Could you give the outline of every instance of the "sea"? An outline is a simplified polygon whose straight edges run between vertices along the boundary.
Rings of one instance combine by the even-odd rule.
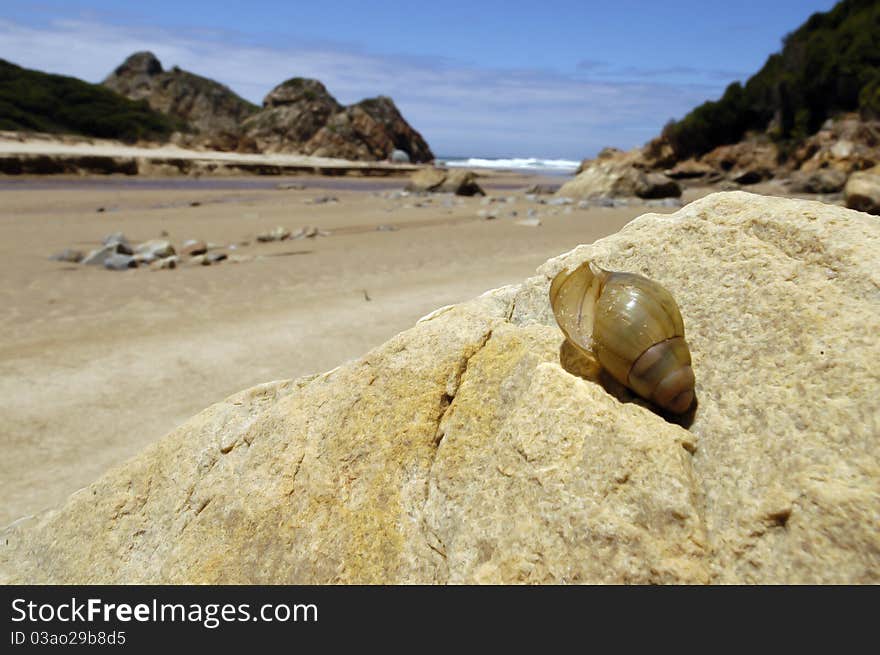
[[[547,159],[535,157],[511,158],[495,158],[440,156],[435,160],[438,164],[442,163],[449,167],[458,167],[476,169],[483,168],[487,169],[510,170],[526,173],[535,173],[545,175],[554,175],[567,176],[572,175],[582,162],[573,160],[559,159]]]

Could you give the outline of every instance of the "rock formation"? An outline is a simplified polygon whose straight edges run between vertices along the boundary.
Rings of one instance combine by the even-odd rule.
[[[323,375],[256,386],[209,408],[137,456],[70,497],[62,507],[9,526],[0,541],[0,583],[40,583],[475,583],[880,583],[880,468],[876,459],[880,345],[880,223],[866,214],[813,202],[733,193],[711,195],[671,215],[644,215],[614,235],[549,261],[522,284],[496,289],[470,302],[437,310],[384,345]],[[591,362],[573,358],[552,318],[547,296],[550,278],[589,257],[607,269],[639,272],[668,286],[682,309],[696,373],[698,405],[693,415],[673,424],[604,379]]]
[[[265,152],[302,152],[305,144],[326,124],[330,117],[342,110],[341,106],[319,81],[301,78],[292,78],[275,87],[264,99],[262,110],[243,123],[242,130],[256,142],[259,149]]]
[[[221,150],[235,150],[247,152],[295,153],[363,161],[389,160],[397,150],[399,160],[404,152],[411,162],[429,162],[435,157],[423,137],[406,122],[391,99],[384,96],[363,100],[347,107],[340,104],[318,80],[297,77],[286,80],[267,94],[260,108],[246,101],[221,84],[177,68],[166,72],[157,58],[151,52],[140,52],[132,55],[103,82],[105,86],[131,99],[147,101],[152,108],[185,121],[196,132],[196,136],[182,135],[177,140],[184,146],[196,145]]]
[[[222,84],[175,67],[168,71],[164,70],[159,60],[150,52],[139,52],[130,56],[105,79],[103,84],[114,91],[135,100],[145,99],[153,109],[182,119],[204,137],[218,139],[237,135],[242,121],[259,109]],[[237,146],[237,139],[232,138],[232,143]]]
[[[384,95],[354,104],[335,114],[305,145],[304,152],[318,156],[339,157],[355,160],[375,160],[390,159],[395,151],[405,153],[412,162],[428,162],[434,159],[434,155],[420,134],[405,121],[391,99]]]

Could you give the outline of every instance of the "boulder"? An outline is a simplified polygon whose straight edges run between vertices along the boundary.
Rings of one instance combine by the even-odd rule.
[[[405,188],[406,191],[417,192],[428,192],[437,190],[443,183],[446,179],[448,173],[447,169],[433,168],[426,167],[418,170],[412,174]]]
[[[661,198],[669,196],[676,197],[681,196],[681,189],[676,182],[659,173],[651,173],[646,171],[641,161],[641,155],[637,150],[599,158],[584,166],[582,171],[573,179],[565,183],[557,192],[557,196],[580,199],[589,199],[623,197]]]
[[[742,184],[753,184],[774,177],[779,166],[779,152],[775,144],[748,140],[736,144],[720,146],[702,156],[700,161],[727,175],[729,180]]]
[[[793,191],[798,192],[822,194],[835,193],[842,190],[847,180],[847,175],[843,171],[832,168],[825,168],[812,171],[795,171],[790,177],[790,183],[789,188]]]
[[[638,176],[636,182],[634,190],[637,196],[644,199],[653,199],[676,198],[681,196],[682,190],[678,183],[665,175],[660,173],[645,173]]]
[[[125,235],[121,232],[115,232],[106,236],[103,241],[103,245],[108,246],[115,246],[118,253],[132,255],[133,251],[129,242]]]
[[[866,171],[853,173],[847,181],[844,191],[846,206],[859,211],[880,215],[880,165]]]
[[[410,163],[411,161],[409,154],[405,150],[395,149],[391,151],[390,160],[393,163]]]
[[[669,215],[644,214],[618,233],[544,263],[535,277],[438,310],[370,352],[325,374],[253,387],[212,406],[54,509],[12,524],[0,538],[0,583],[223,583],[276,584],[375,583],[574,583],[877,584],[880,580],[880,471],[876,422],[880,320],[880,221],[859,212],[815,202],[733,192],[712,194]],[[692,414],[671,421],[607,380],[593,363],[568,349],[548,305],[548,286],[554,274],[589,259],[610,270],[636,271],[667,286],[681,307],[697,380],[697,404]]]
[[[880,121],[861,119],[858,114],[852,113],[827,120],[819,131],[806,139],[794,149],[787,162],[787,167],[805,172],[815,172],[826,169],[833,169],[846,174],[872,167],[880,162]]]
[[[453,169],[447,175],[443,182],[437,190],[441,192],[450,192],[460,196],[472,196],[477,195],[486,196],[485,192],[476,182],[477,177],[475,173],[471,171],[460,169]]]

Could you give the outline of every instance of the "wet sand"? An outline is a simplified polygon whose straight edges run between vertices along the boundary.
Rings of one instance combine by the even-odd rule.
[[[7,178],[0,181],[0,302],[0,439],[5,449],[0,465],[3,494],[0,525],[54,505],[202,409],[236,391],[261,382],[321,372],[366,353],[435,308],[474,297],[485,290],[525,279],[546,259],[619,230],[629,220],[648,211],[673,212],[641,206],[565,210],[527,201],[521,190],[530,180],[558,185],[563,179],[501,175],[480,180],[490,195],[515,196],[515,202],[483,205],[480,198],[453,199],[449,196],[388,198],[388,189],[404,187],[401,179],[256,178],[224,180],[34,179]],[[133,243],[160,236],[165,231],[177,246],[190,237],[222,245],[250,243],[227,252],[254,258],[248,262],[185,267],[170,271],[131,270],[119,273],[94,267],[48,261],[48,256],[69,246],[87,251],[115,230],[124,232]],[[254,235],[279,225],[292,230],[310,224],[331,232],[329,236],[267,244],[255,243]],[[539,228],[517,225],[532,207],[543,221]],[[306,184],[304,191],[274,188],[283,181]],[[478,216],[479,210],[495,210],[499,217],[489,221]],[[312,205],[314,198],[330,195],[339,201]]]

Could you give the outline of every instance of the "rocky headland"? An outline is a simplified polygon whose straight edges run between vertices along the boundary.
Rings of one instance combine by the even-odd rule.
[[[877,583],[880,579],[880,470],[876,461],[880,296],[880,224],[870,215],[826,204],[733,192],[709,195],[670,215],[646,214],[618,233],[550,260],[530,279],[436,311],[381,346],[325,374],[259,385],[210,407],[53,510],[18,521],[4,531],[0,554],[0,580],[5,583],[559,583]],[[639,272],[668,286],[682,309],[697,382],[697,406],[674,423],[605,378],[590,361],[572,357],[550,312],[547,285],[558,271],[589,259],[608,269]]]
[[[389,161],[396,150],[404,154],[410,162],[426,162],[434,159],[434,155],[421,135],[406,122],[391,99],[384,96],[364,100],[349,106],[341,105],[318,80],[294,77],[278,85],[265,96],[261,108],[249,103],[220,83],[174,67],[167,72],[152,52],[138,52],[127,58],[102,84],[132,100],[146,100],[151,108],[184,121],[191,129],[190,134],[177,134],[176,141],[182,145],[243,152],[292,153],[358,161]]]

